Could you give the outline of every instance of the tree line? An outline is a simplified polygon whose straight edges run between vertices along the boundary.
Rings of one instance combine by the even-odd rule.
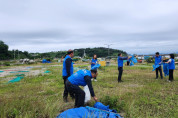
[[[9,46],[2,41],[0,39],[0,60],[4,60],[17,59],[22,59],[27,58],[32,59],[36,58],[34,59],[52,58],[50,59],[55,58],[61,58],[62,56],[64,57],[66,55],[67,51],[56,51],[41,53],[30,53],[27,51],[13,50],[9,50]],[[96,48],[88,48],[74,49],[74,53],[76,57],[77,56],[83,57],[84,53],[85,50],[85,52],[87,57],[93,57],[94,53],[95,54],[99,57],[116,56],[119,54],[117,53],[124,53],[122,54],[126,55],[128,54],[124,51],[116,49],[111,49],[110,47],[109,52],[109,56],[108,53],[108,48],[100,47]]]

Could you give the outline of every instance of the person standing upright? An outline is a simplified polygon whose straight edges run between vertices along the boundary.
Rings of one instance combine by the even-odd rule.
[[[73,74],[73,65],[72,58],[74,55],[74,54],[73,50],[68,50],[67,54],[64,59],[63,63],[63,67],[62,74],[64,82],[64,88],[63,99],[66,103],[68,100],[67,101],[68,94],[69,93],[66,86],[66,82],[67,78]],[[70,93],[70,95],[73,99],[74,97],[75,99],[74,94]]]
[[[98,63],[97,60],[97,55],[95,53],[91,61],[91,68],[97,64]],[[95,76],[94,81],[97,81]],[[92,80],[93,80],[93,79],[92,78]]]
[[[174,80],[173,76],[173,72],[175,69],[175,65],[174,54],[170,54],[170,60],[169,58],[168,62],[165,62],[169,64],[169,82],[172,82]]]
[[[159,52],[154,53],[156,54],[155,57],[155,65],[159,65],[158,69],[157,67],[156,70],[156,79],[158,79],[158,70],[160,73],[161,79],[163,79],[162,70],[161,64],[162,62],[162,58],[159,54]]]
[[[119,73],[118,78],[118,82],[123,82],[121,79],[123,71],[123,60],[126,60],[131,58],[131,56],[127,57],[122,57],[122,53],[119,53],[118,56],[118,69]]]

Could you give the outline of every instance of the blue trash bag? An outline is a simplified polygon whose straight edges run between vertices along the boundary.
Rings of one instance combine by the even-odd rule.
[[[130,61],[130,66],[134,66],[134,63],[137,63],[137,60],[134,56],[134,55],[129,59]]]
[[[134,66],[134,64],[131,60],[130,65],[130,66]]]
[[[165,63],[163,63],[163,70],[165,77],[169,75],[169,64]]]
[[[156,69],[157,68],[161,65],[153,65],[153,70],[151,71],[155,71]]]
[[[96,64],[90,69],[93,70],[97,70],[100,66],[100,64]]]
[[[137,63],[137,60],[133,55],[130,59],[132,62]]]

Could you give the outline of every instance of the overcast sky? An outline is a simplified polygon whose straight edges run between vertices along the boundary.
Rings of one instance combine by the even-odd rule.
[[[14,0],[0,0],[0,40],[2,40],[9,45],[9,50],[16,49],[32,52],[44,52],[65,50],[78,48],[99,47],[108,47],[103,44],[114,44],[109,47],[123,50],[131,54],[135,53],[140,54],[145,54],[154,53],[157,51],[164,53],[178,52],[178,0]]]

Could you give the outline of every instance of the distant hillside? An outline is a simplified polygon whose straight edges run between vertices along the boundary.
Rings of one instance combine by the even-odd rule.
[[[80,56],[82,57],[84,53],[84,49],[85,50],[86,56],[91,57],[93,57],[94,53],[95,54],[99,57],[104,57],[108,56],[108,48],[100,47],[96,48],[89,48],[77,49],[73,50],[75,51],[75,55]],[[117,56],[119,52],[120,53],[123,53],[125,56],[127,53],[121,50],[113,49],[109,49],[109,56]]]
[[[84,49],[85,50],[86,56],[89,57],[93,57],[94,53],[95,54],[99,57],[107,57],[108,55],[108,48],[100,47],[96,48],[86,48],[74,49],[74,53],[76,57],[77,56],[83,57],[84,53]],[[42,58],[61,58],[63,55],[64,57],[67,52],[65,51],[58,51],[56,52],[52,52],[42,53],[38,53],[38,56]],[[117,56],[119,52],[120,53],[123,53],[123,55],[127,55],[127,53],[121,50],[113,49],[109,49],[109,56]]]
[[[9,46],[2,41],[0,39],[0,60],[18,59],[28,58],[30,59],[45,58],[61,58],[62,56],[64,57],[66,55],[67,51],[57,51],[53,52],[39,53],[30,53],[27,51],[23,51],[25,52],[18,50],[8,50],[9,48]],[[86,57],[93,57],[94,53],[95,54],[99,57],[107,57],[108,55],[108,48],[100,47],[96,48],[88,48],[74,49],[74,53],[76,57],[77,56],[83,57],[84,53],[85,50]],[[113,49],[109,49],[109,56],[117,56],[119,52],[120,53],[123,53],[123,55],[126,55],[127,53],[121,50]]]

